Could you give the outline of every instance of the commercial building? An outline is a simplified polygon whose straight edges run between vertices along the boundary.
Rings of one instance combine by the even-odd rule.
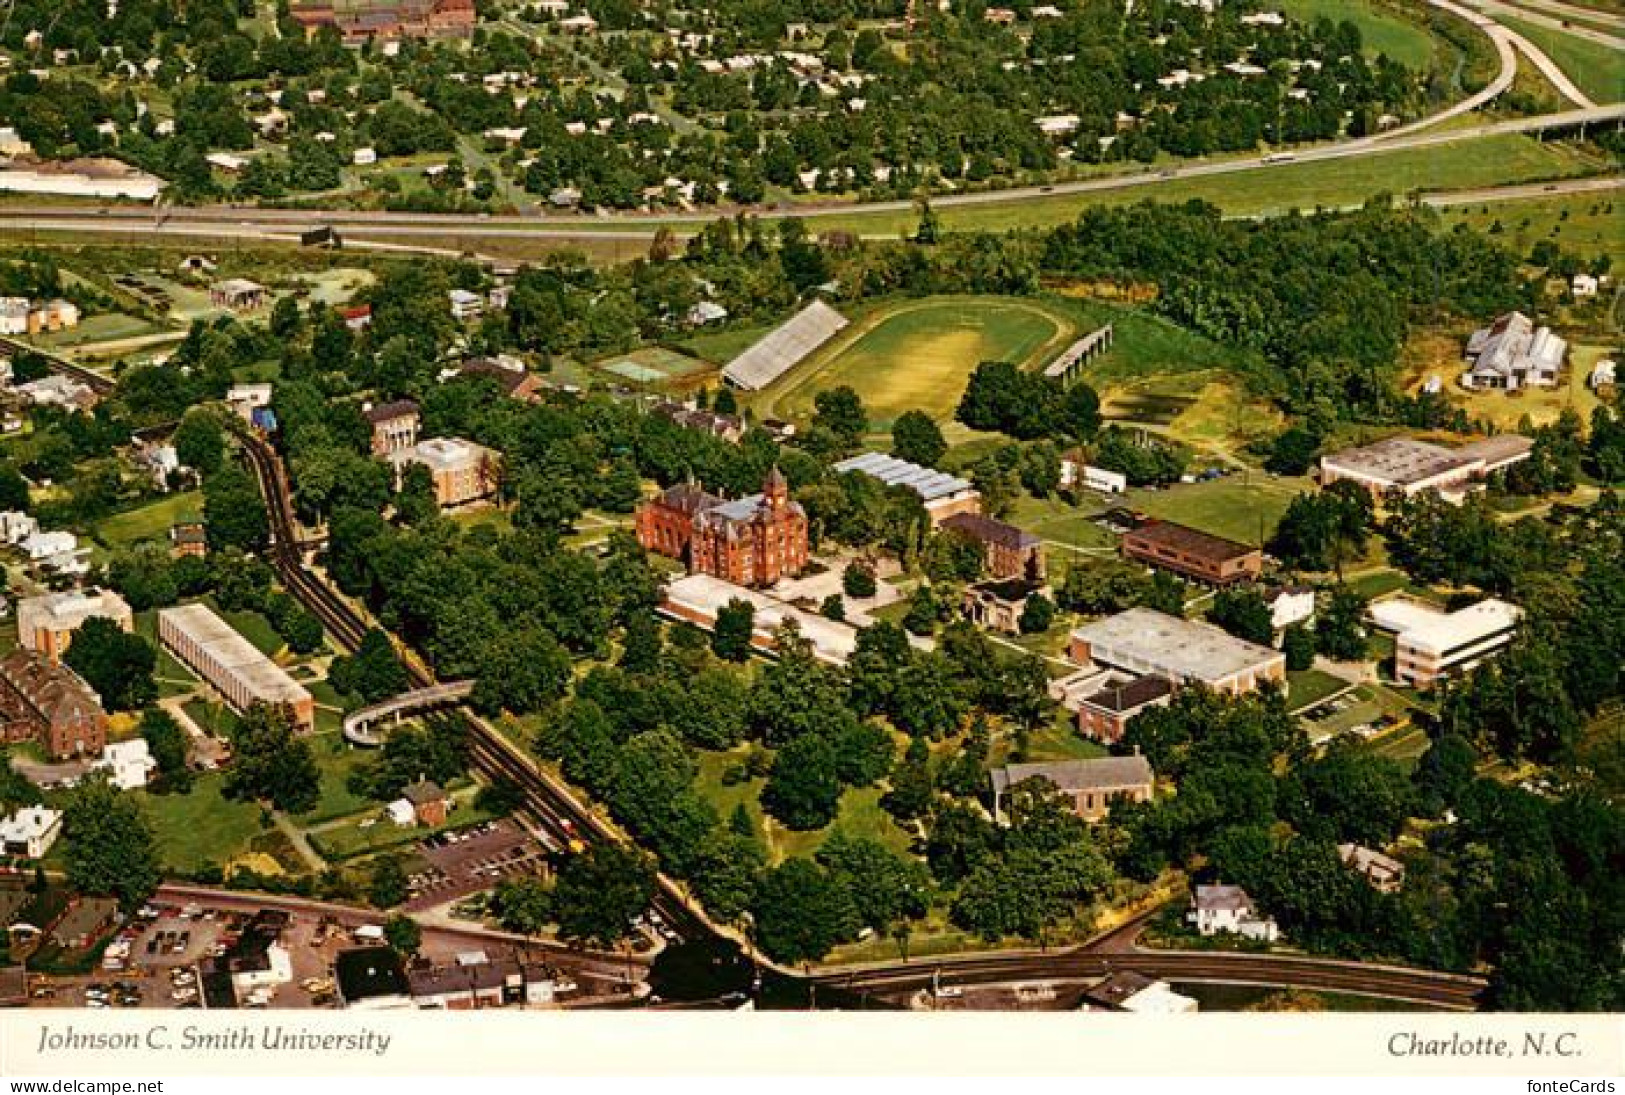
[[[1064,796],[1071,800],[1073,812],[1085,820],[1093,822],[1106,816],[1112,804],[1120,801],[1143,802],[1151,798],[1155,775],[1148,761],[1140,755],[1057,762],[1012,764],[990,771],[995,821],[1007,823],[1002,804],[1011,789],[1030,779],[1040,778],[1048,781]]]
[[[53,761],[100,754],[106,743],[107,716],[95,691],[71,669],[29,649],[17,648],[0,660],[0,723],[6,743],[37,741]]]
[[[984,566],[995,579],[1015,579],[1031,582],[1042,582],[1045,577],[1045,560],[1043,544],[1040,538],[1017,527],[977,513],[956,513],[940,522],[942,531],[962,536],[979,544],[984,552]]]
[[[430,469],[436,501],[444,509],[490,497],[497,490],[501,456],[496,451],[460,438],[434,438],[420,441],[409,447],[390,453],[387,458],[394,466],[398,486],[407,465],[420,464]]]
[[[342,951],[336,957],[334,963],[335,981],[339,997],[345,1007],[354,1010],[400,1010],[414,1007],[410,986],[401,957],[393,948],[386,946],[370,946]]]
[[[234,385],[228,390],[226,398],[228,404],[239,417],[248,422],[253,423],[255,411],[269,408],[273,398],[273,385],[269,383],[251,383]]]
[[[43,858],[61,834],[63,812],[41,806],[27,806],[19,809],[0,821],[0,855],[37,859]]]
[[[1518,607],[1493,597],[1453,612],[1400,593],[1371,603],[1367,612],[1375,626],[1395,636],[1395,680],[1420,688],[1428,688],[1443,679],[1467,671],[1511,642],[1522,614]]]
[[[889,487],[905,487],[920,496],[934,527],[956,514],[981,512],[981,498],[970,482],[964,479],[887,455],[871,452],[836,463],[833,467],[839,473],[858,472],[874,478]]]
[[[1085,454],[1080,450],[1074,450],[1062,455],[1060,462],[1060,488],[1067,489],[1081,487],[1107,494],[1124,494],[1128,488],[1127,478],[1124,474],[1103,469],[1088,464]]]
[[[692,573],[711,575],[742,586],[766,587],[799,573],[808,563],[809,527],[805,509],[788,497],[788,484],[775,466],[765,478],[762,492],[728,502],[692,484],[677,484],[641,506],[636,514],[636,532],[644,549],[685,562]]]
[[[298,729],[308,731],[314,726],[314,702],[310,693],[205,605],[187,604],[159,610],[158,627],[160,640],[184,663],[216,690],[240,714],[258,703],[289,706]]]
[[[1242,887],[1233,885],[1198,885],[1196,889],[1187,919],[1194,924],[1201,935],[1210,936],[1220,933],[1237,934],[1246,938],[1269,942],[1275,942],[1280,934],[1275,920],[1260,915],[1253,900]]]
[[[289,983],[294,979],[291,955],[281,940],[290,920],[290,914],[283,910],[262,909],[256,912],[242,928],[233,944],[216,962],[216,970],[229,975],[234,993],[245,993]]]
[[[363,412],[372,429],[371,450],[374,456],[387,456],[410,448],[417,444],[421,418],[419,404],[410,400],[399,400],[365,408]]]
[[[1358,483],[1378,499],[1394,491],[1408,497],[1430,489],[1447,496],[1462,492],[1474,482],[1529,457],[1533,442],[1518,434],[1504,434],[1482,439],[1455,450],[1401,435],[1320,458],[1321,486],[1344,480]]]
[[[1124,535],[1119,546],[1124,556],[1170,571],[1190,580],[1213,585],[1228,585],[1255,579],[1262,573],[1262,553],[1259,549],[1174,522],[1158,520],[1146,523]]]
[[[155,199],[166,184],[161,178],[139,171],[115,160],[100,158],[54,161],[14,158],[0,165],[0,191],[102,198],[127,198],[144,201]]]
[[[112,590],[89,589],[46,594],[20,599],[17,604],[18,643],[25,648],[35,651],[53,660],[59,660],[71,641],[74,632],[90,618],[107,618],[127,632],[133,628],[133,614],[127,602]]]
[[[415,966],[408,971],[411,998],[417,1007],[426,1009],[469,1010],[517,1004],[526,1006],[545,1007],[554,1004],[556,977],[546,966],[523,963],[513,958],[492,962],[482,951],[458,956],[455,964]]]
[[[371,39],[392,40],[408,38],[466,38],[472,35],[477,19],[473,0],[295,0],[289,14],[310,38],[323,26],[336,27],[346,45],[355,45]]]
[[[1468,389],[1514,391],[1527,387],[1550,387],[1555,385],[1566,354],[1567,342],[1545,326],[1535,327],[1533,321],[1515,310],[1498,318],[1491,325],[1472,332],[1465,349],[1466,369],[1461,378],[1462,385]]]
[[[1095,663],[1130,674],[1162,676],[1175,684],[1200,684],[1218,692],[1236,695],[1247,694],[1266,682],[1285,684],[1285,655],[1274,649],[1239,639],[1212,625],[1171,616],[1149,608],[1137,607],[1077,628],[1072,632],[1068,655],[1079,664]]]

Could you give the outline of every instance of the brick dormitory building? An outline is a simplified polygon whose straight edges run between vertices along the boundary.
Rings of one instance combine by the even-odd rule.
[[[742,586],[762,588],[799,573],[807,564],[809,551],[808,520],[802,507],[788,497],[788,485],[776,466],[767,475],[762,492],[728,502],[692,484],[676,484],[642,506],[636,515],[637,536],[644,549],[685,562],[691,572],[711,575]]]
[[[107,717],[95,692],[75,672],[37,652],[19,647],[0,660],[0,724],[6,744],[36,740],[52,760],[99,755],[106,744]]]

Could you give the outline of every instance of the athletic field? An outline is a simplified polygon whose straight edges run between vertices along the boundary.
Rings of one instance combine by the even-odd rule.
[[[641,385],[661,385],[668,382],[691,380],[700,374],[709,373],[712,368],[707,362],[659,347],[647,347],[598,362],[595,367],[612,374],[621,380]]]
[[[806,421],[812,413],[817,392],[849,384],[863,399],[873,429],[884,432],[902,412],[919,408],[943,424],[951,421],[971,371],[983,360],[1006,360],[1028,369],[1053,356],[1080,335],[1077,326],[1064,313],[1039,301],[996,297],[953,297],[911,301],[884,308],[854,321],[841,335],[756,398],[758,414]]]

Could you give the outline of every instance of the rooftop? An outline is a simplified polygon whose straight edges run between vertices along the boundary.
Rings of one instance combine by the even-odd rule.
[[[1277,650],[1234,637],[1211,624],[1177,618],[1149,608],[1137,607],[1074,629],[1072,638],[1091,644],[1096,659],[1115,664],[1118,659],[1135,662],[1122,668],[1151,670],[1183,680],[1218,681],[1282,658]]]
[[[333,963],[339,991],[346,1004],[354,1004],[363,1000],[384,997],[409,995],[410,987],[400,956],[389,946],[378,946],[346,950],[339,953]]]
[[[465,467],[471,463],[496,456],[494,451],[469,441],[458,438],[431,438],[389,455],[389,459],[397,465],[407,463],[422,463],[437,471],[448,471]]]
[[[990,776],[995,793],[1000,794],[1025,780],[1037,777],[1045,778],[1063,791],[1109,790],[1150,784],[1155,776],[1145,756],[1133,755],[1068,761],[1013,764],[991,770]]]
[[[419,404],[411,400],[397,400],[376,405],[363,412],[365,418],[374,425],[409,416],[417,416],[420,412]]]
[[[1025,550],[1036,546],[1041,542],[1038,537],[1020,528],[980,514],[963,513],[952,515],[942,521],[941,527],[954,530],[979,541],[1017,550]]]
[[[838,462],[833,467],[838,472],[860,472],[876,478],[888,486],[904,486],[918,494],[924,501],[929,502],[973,489],[970,481],[884,454],[870,452]]]
[[[200,646],[207,649],[213,659],[247,681],[257,697],[268,702],[297,703],[311,698],[308,691],[205,605],[194,603],[160,609],[159,617],[187,634]]]
[[[1253,908],[1253,901],[1242,887],[1235,885],[1219,885],[1197,885],[1193,902],[1198,909],[1218,911],[1245,911]]]
[[[1346,450],[1322,457],[1322,465],[1333,467],[1345,472],[1399,486],[1406,486],[1427,481],[1465,467],[1474,461],[1474,456],[1404,436],[1395,436],[1364,446]]]
[[[1142,525],[1131,533],[1135,540],[1154,544],[1216,563],[1221,563],[1257,553],[1257,548],[1175,522],[1158,520]]]
[[[1130,711],[1172,694],[1173,686],[1166,678],[1154,674],[1134,678],[1125,682],[1110,684],[1085,697],[1082,702],[1098,709],[1119,713]]]
[[[1408,645],[1440,654],[1477,641],[1515,626],[1523,613],[1518,607],[1494,597],[1450,613],[1432,603],[1401,595],[1372,602],[1368,611],[1377,628],[1400,635]]]

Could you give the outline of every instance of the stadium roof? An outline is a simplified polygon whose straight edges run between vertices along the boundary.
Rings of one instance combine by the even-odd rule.
[[[905,486],[917,493],[924,501],[928,502],[972,489],[972,484],[967,480],[887,455],[871,452],[839,462],[833,466],[837,472],[862,472],[879,480],[888,486]]]
[[[848,320],[822,300],[814,300],[794,316],[749,347],[724,368],[723,376],[730,383],[745,390],[757,390],[773,382],[847,326]]]

